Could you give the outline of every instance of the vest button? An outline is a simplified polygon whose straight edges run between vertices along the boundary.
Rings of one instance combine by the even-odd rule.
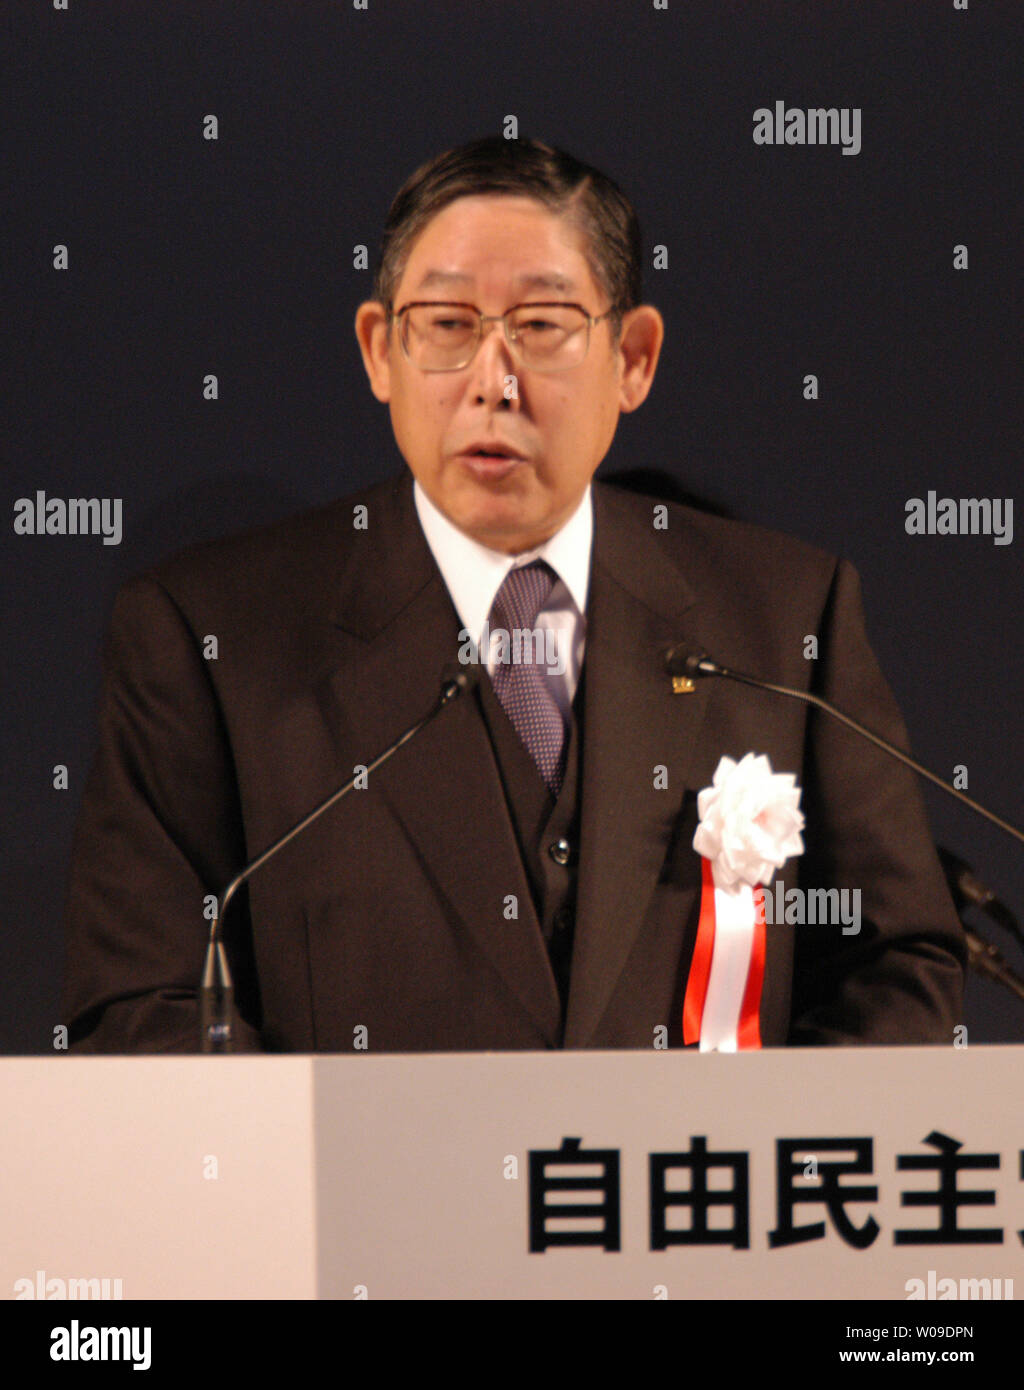
[[[569,863],[571,856],[571,845],[566,839],[560,838],[551,844],[547,850],[551,859],[558,864],[564,866]]]
[[[573,924],[573,914],[571,910],[567,908],[562,908],[557,911],[553,919],[553,927],[556,932],[561,932],[567,930]]]

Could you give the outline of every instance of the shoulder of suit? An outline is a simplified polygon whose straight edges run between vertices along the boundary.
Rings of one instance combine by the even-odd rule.
[[[306,594],[318,575],[325,585],[332,583],[359,552],[367,547],[367,537],[379,544],[380,533],[401,511],[404,492],[411,506],[411,490],[402,472],[326,504],[295,513],[279,520],[186,547],[128,581],[126,588],[155,582],[175,599],[214,592],[256,595],[269,590],[282,595],[294,588],[297,597]],[[363,519],[356,508],[365,508],[365,525],[356,524]]]
[[[790,577],[798,573],[827,580],[835,571],[839,557],[798,537],[755,523],[724,517],[678,501],[595,479],[595,502],[598,495],[608,515],[631,527],[636,535],[646,534],[686,573],[706,573],[740,564],[750,566],[763,575],[784,570]],[[656,518],[655,509],[664,509]]]

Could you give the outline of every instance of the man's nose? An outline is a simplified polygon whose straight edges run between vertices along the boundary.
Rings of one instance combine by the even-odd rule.
[[[471,365],[473,385],[484,396],[509,399],[518,399],[518,390],[512,395],[506,395],[507,378],[514,376],[518,378],[518,369],[505,334],[503,323],[499,320],[483,322],[482,335]]]

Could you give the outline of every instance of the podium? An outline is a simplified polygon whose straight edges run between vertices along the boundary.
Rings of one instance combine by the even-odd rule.
[[[1024,1281],[1024,1047],[778,1049],[732,1054],[668,1051],[278,1056],[7,1059],[0,1063],[5,1135],[0,1203],[0,1290],[10,1298],[237,1299],[906,1299],[1021,1297]]]

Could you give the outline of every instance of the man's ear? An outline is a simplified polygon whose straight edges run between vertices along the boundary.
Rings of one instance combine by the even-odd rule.
[[[630,412],[638,408],[646,398],[651,388],[664,336],[664,322],[658,310],[651,305],[643,304],[624,314],[618,350],[621,362],[620,409],[624,412]]]
[[[371,300],[363,303],[358,308],[355,319],[355,330],[365,368],[373,394],[380,402],[389,402],[391,393],[389,344],[389,327],[385,306],[378,301]]]

